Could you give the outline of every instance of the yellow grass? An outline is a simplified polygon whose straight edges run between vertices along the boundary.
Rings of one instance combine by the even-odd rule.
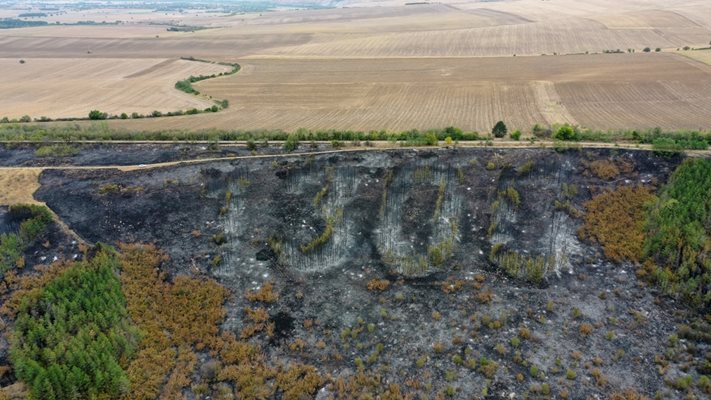
[[[10,205],[20,203],[25,203],[40,204],[34,199],[33,194],[39,187],[38,178],[42,168],[26,168],[10,169],[0,168],[0,196],[0,205]]]
[[[693,50],[691,51],[683,51],[679,53],[682,55],[709,65],[711,65],[711,50]]]

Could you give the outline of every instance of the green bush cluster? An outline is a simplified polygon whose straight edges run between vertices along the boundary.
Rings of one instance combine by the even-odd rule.
[[[82,126],[78,125],[46,126],[27,124],[11,124],[0,124],[0,140],[9,141],[29,141],[40,142],[48,140],[61,140],[65,141],[80,140],[144,140],[167,141],[181,140],[190,141],[200,140],[205,141],[232,141],[245,140],[262,141],[266,140],[285,141],[291,135],[297,141],[388,141],[406,143],[426,143],[426,134],[430,133],[439,140],[444,140],[454,129],[456,140],[468,141],[481,139],[477,132],[463,132],[456,128],[448,128],[423,132],[416,130],[397,132],[381,131],[351,131],[323,130],[317,131],[301,129],[291,133],[280,130],[255,130],[251,131],[210,129],[206,130],[178,130],[146,131],[130,130],[118,128],[110,128],[104,124],[98,124]],[[142,114],[133,113],[130,118],[145,118]],[[194,110],[195,113],[201,113],[201,110]],[[163,115],[180,115],[168,113]],[[194,113],[190,110],[185,114]]]
[[[711,159],[688,159],[679,166],[661,192],[657,201],[650,207],[647,223],[647,236],[644,246],[644,255],[655,262],[648,262],[646,266],[652,278],[667,292],[680,294],[693,305],[707,307],[711,306],[711,199]]]
[[[79,153],[79,149],[76,148],[67,144],[58,144],[54,145],[46,145],[38,147],[35,151],[35,157],[71,157],[76,155]]]
[[[514,278],[521,279],[537,284],[541,283],[549,272],[554,270],[555,266],[555,256],[530,256],[520,254],[514,251],[507,251],[501,254],[494,254],[496,262],[508,275]],[[501,250],[498,248],[497,253]]]
[[[29,296],[24,298],[17,317],[10,352],[16,375],[29,386],[33,399],[116,398],[129,391],[129,381],[119,362],[130,358],[136,348],[139,333],[129,324],[124,298],[117,273],[120,264],[111,250],[102,250],[89,262],[79,262],[50,283],[36,296]]]
[[[35,205],[30,205],[20,204],[11,206],[9,210],[10,217],[15,221],[21,222],[17,233],[8,233],[0,235],[0,276],[3,276],[6,271],[16,266],[22,266],[25,262],[22,254],[40,235],[44,233],[49,225],[52,221],[52,215],[46,207]]]

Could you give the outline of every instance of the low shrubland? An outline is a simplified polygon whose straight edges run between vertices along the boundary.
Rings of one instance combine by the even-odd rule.
[[[643,250],[646,259],[645,272],[665,291],[678,294],[695,306],[711,307],[711,161],[707,159],[689,159],[680,165],[661,192],[658,199],[650,206],[646,226],[647,234]]]
[[[129,393],[129,379],[120,364],[133,355],[139,336],[138,332],[129,322],[126,310],[126,304],[117,274],[119,262],[111,250],[100,249],[91,261],[77,263],[32,296],[24,297],[15,322],[15,331],[12,342],[11,357],[17,377],[29,385],[33,398],[42,399],[89,398],[117,397]]]
[[[19,223],[19,227],[17,233],[5,233],[0,236],[0,277],[7,271],[15,267],[24,267],[25,263],[23,253],[33,242],[45,232],[52,220],[52,216],[49,210],[45,207],[41,206],[20,204],[11,206],[9,212],[12,219]]]

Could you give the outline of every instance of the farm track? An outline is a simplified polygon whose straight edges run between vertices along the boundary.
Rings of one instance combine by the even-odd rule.
[[[258,154],[242,156],[231,156],[190,159],[148,164],[128,165],[85,165],[79,166],[69,165],[34,167],[0,167],[0,171],[34,171],[55,170],[102,170],[115,169],[123,171],[148,170],[149,169],[194,164],[201,164],[213,162],[256,159],[283,158],[294,158],[334,154],[380,151],[441,150],[463,148],[512,149],[547,149],[562,148],[560,144],[548,141],[531,144],[527,142],[507,141],[498,142],[492,146],[486,146],[484,142],[465,142],[450,146],[446,146],[442,141],[437,147],[429,146],[393,146],[388,143],[376,143],[371,147],[350,147],[338,149],[317,151],[273,154]],[[622,149],[648,151],[654,151],[651,145],[643,144],[635,144],[588,142],[570,142],[568,147],[562,147],[572,149]],[[74,144],[119,144],[123,143],[142,144],[210,144],[215,142],[202,141],[73,141]],[[702,157],[711,156],[711,150],[685,150],[684,153],[693,157]],[[220,141],[217,146],[246,145],[247,141]],[[270,141],[271,145],[284,143],[279,141]],[[326,141],[316,141],[317,144],[326,144],[331,143]],[[32,143],[30,142],[12,142],[16,143]]]

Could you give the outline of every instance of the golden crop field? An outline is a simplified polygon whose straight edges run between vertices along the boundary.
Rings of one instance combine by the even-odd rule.
[[[624,54],[499,58],[415,58],[371,60],[365,59],[330,60],[254,59],[244,62],[243,71],[236,75],[213,81],[205,81],[195,85],[203,92],[230,100],[230,108],[217,114],[141,121],[120,121],[123,126],[157,129],[182,127],[195,129],[206,127],[253,129],[274,128],[292,130],[302,127],[314,129],[397,130],[454,126],[486,132],[501,118],[514,128],[528,129],[534,124],[571,123],[593,128],[610,129],[652,127],[696,129],[711,125],[711,67],[674,54],[657,54]]]
[[[72,58],[50,59],[29,58],[22,64],[16,59],[0,59],[0,84],[3,88],[3,95],[0,99],[0,109],[3,117],[16,118],[26,115],[36,117],[45,116],[50,118],[73,117],[86,117],[90,111],[96,109],[113,114],[138,112],[144,114],[157,110],[163,112],[208,107],[213,104],[210,100],[178,91],[174,87],[175,82],[193,75],[210,74],[230,71],[229,67],[208,63],[171,59],[80,59]]]
[[[684,47],[707,48],[711,39],[711,4],[703,0],[657,0],[639,1],[593,0],[444,1],[439,3],[404,6],[401,2],[355,0],[342,2],[347,7],[309,10],[289,9],[260,13],[222,13],[217,10],[189,10],[165,12],[118,9],[80,10],[53,16],[56,21],[71,22],[89,18],[122,22],[116,25],[52,26],[0,30],[0,75],[5,91],[0,110],[8,116],[56,117],[81,116],[94,107],[108,112],[152,112],[207,106],[209,102],[174,90],[173,83],[210,65],[176,60],[187,55],[217,61],[239,62],[244,68],[238,75],[197,83],[200,91],[216,99],[230,99],[230,108],[219,113],[153,120],[112,121],[119,125],[147,129],[216,127],[230,129],[278,128],[403,129],[456,125],[468,129],[486,130],[499,118],[517,127],[528,128],[534,123],[573,123],[592,128],[708,128],[711,123],[710,85],[711,75],[705,51],[682,51]],[[184,32],[168,32],[165,27],[175,25],[205,28]],[[126,79],[153,65],[163,66],[143,76]],[[661,54],[643,54],[643,48],[659,49]],[[29,61],[21,69],[17,61],[21,58]],[[627,54],[602,54],[617,49]]]

